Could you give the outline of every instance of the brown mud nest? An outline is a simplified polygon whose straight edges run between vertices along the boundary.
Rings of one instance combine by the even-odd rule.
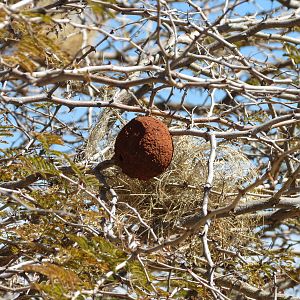
[[[172,138],[166,125],[156,118],[148,116],[139,116],[125,125],[118,135],[115,144],[115,157],[117,165],[120,167],[125,174],[132,178],[136,178],[142,180],[148,180],[163,173],[168,167],[172,159],[173,153],[173,145]]]

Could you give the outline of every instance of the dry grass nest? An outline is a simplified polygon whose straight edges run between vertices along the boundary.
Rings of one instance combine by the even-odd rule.
[[[126,203],[135,209],[147,224],[152,227],[158,236],[166,236],[172,233],[184,216],[191,215],[201,208],[201,203],[203,196],[203,188],[207,179],[207,163],[210,151],[210,145],[201,139],[189,136],[173,137],[174,147],[174,154],[172,162],[168,169],[160,176],[146,182],[133,179],[122,173],[120,169],[116,167],[105,171],[108,184],[117,192],[119,204]],[[248,160],[236,146],[232,145],[220,144],[217,148],[217,155],[214,165],[214,178],[213,187],[210,194],[209,208],[216,208],[225,205],[233,200],[233,193],[237,192],[237,188],[250,181],[257,175],[255,169]],[[252,220],[244,218],[237,219],[226,218],[213,220],[210,231],[220,243],[235,239],[237,244],[244,244],[253,238],[252,229],[254,225]],[[144,237],[148,230],[139,221],[137,215],[130,209],[124,209],[124,205],[119,205],[119,222],[128,228],[132,224],[139,224],[139,232]]]

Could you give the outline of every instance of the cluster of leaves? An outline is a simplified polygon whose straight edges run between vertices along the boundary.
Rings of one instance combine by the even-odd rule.
[[[0,30],[0,39],[5,43],[11,46],[6,49],[6,54],[3,54],[2,58],[4,63],[11,67],[19,66],[26,71],[31,72],[35,71],[41,64],[49,68],[56,67],[63,67],[67,65],[69,61],[69,58],[67,53],[61,50],[54,39],[47,36],[46,28],[37,24],[35,25],[30,25],[21,20],[16,20],[11,22],[10,31],[4,30]]]

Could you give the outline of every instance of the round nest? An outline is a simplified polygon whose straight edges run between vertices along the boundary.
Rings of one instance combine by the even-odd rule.
[[[163,173],[168,167],[172,159],[173,153],[173,145],[172,138],[166,125],[157,119],[149,116],[139,116],[125,125],[116,138],[115,147],[115,155],[116,163],[122,170],[125,174],[132,178],[136,178],[142,180],[148,180]]]

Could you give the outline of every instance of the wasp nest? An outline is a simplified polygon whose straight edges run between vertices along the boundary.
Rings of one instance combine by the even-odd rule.
[[[118,135],[115,144],[115,156],[117,164],[125,174],[132,178],[137,178],[141,180],[147,180],[159,175],[167,169],[172,159],[173,153],[173,145],[172,138],[166,125],[157,119],[149,116],[139,116],[125,125]]]

